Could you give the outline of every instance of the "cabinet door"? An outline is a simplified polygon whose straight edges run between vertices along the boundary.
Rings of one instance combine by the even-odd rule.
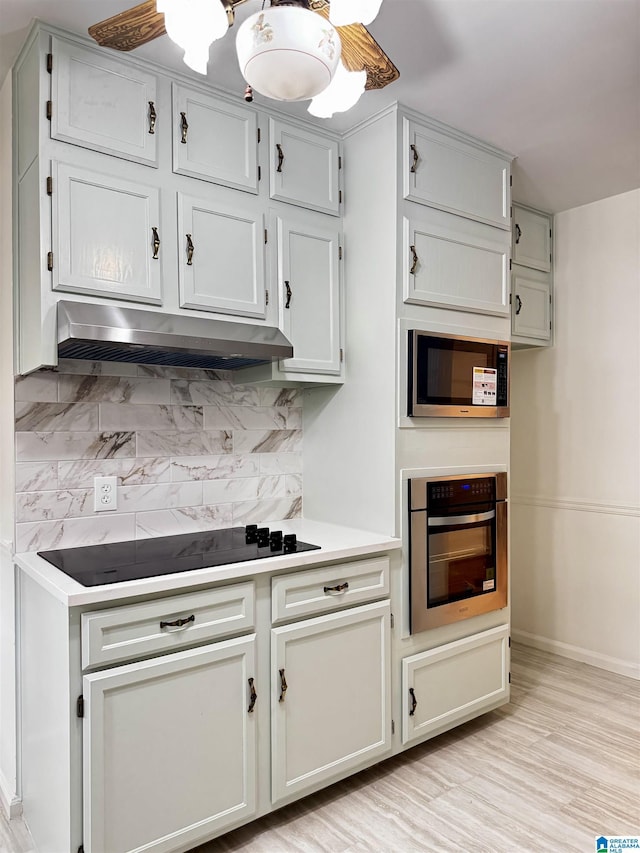
[[[337,141],[270,118],[270,198],[335,215],[339,215],[339,147]]]
[[[549,274],[526,268],[513,265],[512,276],[512,336],[538,340],[547,344],[551,338],[551,297],[550,278]]]
[[[255,111],[173,83],[173,171],[183,174],[254,193],[258,193],[258,138],[257,117]]]
[[[501,316],[509,315],[508,233],[487,226],[469,222],[460,218],[434,212],[432,216],[403,218],[404,261],[403,265],[404,301],[408,303],[438,306]]]
[[[248,712],[252,695],[249,679],[253,679],[255,634],[83,677],[85,708],[83,724],[84,845],[88,853],[117,853],[140,849],[162,853],[189,848],[235,822],[255,814],[256,767],[255,714]]]
[[[508,626],[504,625],[403,659],[402,664],[403,718],[402,741],[405,743],[444,731],[452,726],[508,701],[509,695]]]
[[[161,234],[159,190],[153,187],[54,161],[52,165],[53,189],[52,199],[53,245],[53,289],[157,304],[162,303],[161,284],[161,252],[154,247],[155,234]]]
[[[551,270],[551,219],[549,215],[513,204],[512,259],[514,263],[547,272]]]
[[[264,276],[264,218],[254,200],[247,198],[252,204],[236,210],[223,202],[216,204],[206,200],[178,193],[178,213],[179,233],[178,237],[180,301],[182,307],[260,318],[265,318],[266,302]]]
[[[510,226],[510,160],[481,146],[403,118],[403,185],[405,198],[508,230]]]
[[[52,40],[52,95],[51,134],[53,138],[153,166],[157,166],[156,139],[163,117],[158,114],[156,89],[157,81],[156,76],[110,56],[81,47],[54,36]]]
[[[299,213],[289,216],[275,215],[275,228],[277,235],[277,275],[280,303],[280,327],[294,347],[294,357],[280,361],[281,370],[288,372],[340,375],[341,371],[341,339],[340,232],[336,222],[321,215]]]
[[[390,622],[390,605],[388,600],[272,629],[272,666],[275,682],[272,688],[272,801],[277,802],[354,770],[390,749],[391,736],[389,646]]]

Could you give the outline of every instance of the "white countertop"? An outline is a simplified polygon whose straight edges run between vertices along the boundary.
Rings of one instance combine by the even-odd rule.
[[[53,566],[33,551],[14,555],[15,564],[57,599],[69,607],[89,605],[166,592],[185,591],[193,587],[288,569],[295,570],[338,560],[351,559],[390,551],[401,547],[402,540],[366,531],[305,519],[267,522],[270,527],[282,530],[284,534],[295,533],[300,540],[320,545],[322,549],[176,573],[106,585],[85,587]]]

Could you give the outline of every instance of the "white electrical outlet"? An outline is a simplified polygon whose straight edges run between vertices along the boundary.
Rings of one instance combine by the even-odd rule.
[[[117,509],[117,477],[113,476],[96,476],[94,479],[94,510],[97,512]]]

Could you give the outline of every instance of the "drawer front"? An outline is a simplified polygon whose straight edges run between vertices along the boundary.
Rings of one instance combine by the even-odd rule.
[[[255,595],[253,583],[243,583],[114,608],[109,610],[82,614],[82,665],[84,669],[177,650],[194,644],[253,629],[255,620]]]
[[[274,625],[287,620],[339,609],[389,595],[389,561],[387,557],[362,561],[339,564],[277,577],[272,580],[272,618]]]

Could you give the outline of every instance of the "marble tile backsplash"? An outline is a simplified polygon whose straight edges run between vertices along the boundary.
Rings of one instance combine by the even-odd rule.
[[[57,371],[42,371],[16,379],[16,550],[24,551],[77,546],[218,528],[300,516],[302,508],[302,392],[294,390],[235,384],[230,373],[137,365],[62,361]],[[94,512],[93,479],[101,474],[118,477],[117,511]]]

